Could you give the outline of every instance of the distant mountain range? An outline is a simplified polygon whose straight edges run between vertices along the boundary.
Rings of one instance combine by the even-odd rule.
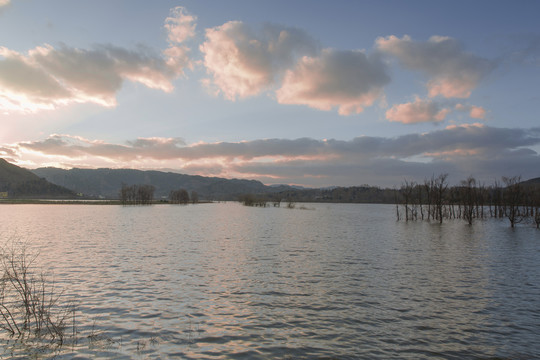
[[[128,169],[80,169],[76,168],[68,170],[50,167],[27,170],[0,159],[0,197],[19,198],[92,198],[118,199],[120,190],[123,185],[151,185],[155,187],[154,200],[168,198],[171,191],[182,189],[197,193],[200,200],[238,200],[241,195],[252,194],[264,199],[303,202],[315,201],[320,202],[384,203],[393,203],[395,199],[395,190],[366,185],[355,187],[330,187],[316,189],[285,185],[265,185],[257,180],[230,179],[189,175],[160,171],[147,171]],[[521,182],[525,185],[540,184],[540,177]]]
[[[371,203],[393,203],[395,199],[394,189],[382,189],[366,185],[358,187],[330,187],[318,189],[314,189],[285,185],[265,185],[259,181],[252,180],[229,179],[214,177],[207,177],[158,171],[147,171],[128,169],[73,169],[67,170],[49,167],[32,170],[35,174],[53,183],[73,190],[78,193],[82,193],[86,197],[96,198],[117,199],[122,185],[151,185],[155,187],[154,199],[168,198],[170,191],[184,189],[190,192],[196,191],[200,200],[238,200],[242,195],[251,194],[258,198],[270,201],[280,200],[298,202],[314,202]]]
[[[190,192],[196,191],[200,199],[211,200],[236,200],[238,196],[246,193],[259,194],[268,194],[288,190],[293,188],[286,185],[274,186],[267,186],[256,180],[229,179],[214,177],[207,177],[158,171],[147,171],[128,169],[110,169],[106,168],[94,169],[80,169],[76,168],[68,170],[50,167],[31,170],[38,176],[46,179],[52,183],[71,189],[88,197],[116,199],[123,184],[129,185],[142,184],[147,184],[155,187],[154,199],[168,198],[170,191],[184,189]]]
[[[540,183],[540,177],[536,178],[535,178],[524,181],[522,183],[526,185],[539,185]]]
[[[76,194],[72,190],[59,186],[39,177],[30,171],[17,166],[10,163],[5,160],[0,158],[0,198],[43,198],[60,199],[75,198]]]

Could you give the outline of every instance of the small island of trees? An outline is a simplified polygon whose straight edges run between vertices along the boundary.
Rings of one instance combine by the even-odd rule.
[[[119,196],[120,200],[123,205],[148,205],[154,203],[154,197],[155,187],[147,184],[143,185],[131,185],[123,184],[119,192]],[[197,191],[191,191],[191,197],[186,189],[179,189],[170,191],[167,201],[161,201],[173,204],[187,204],[191,202],[194,204],[199,202],[199,197]]]
[[[151,185],[130,185],[122,184],[122,186],[119,194],[121,203],[128,206],[128,204],[135,205],[147,205],[153,202],[155,187]]]

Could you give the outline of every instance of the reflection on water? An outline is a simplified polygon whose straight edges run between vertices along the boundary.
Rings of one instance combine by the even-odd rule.
[[[244,207],[234,203],[190,206],[167,206],[131,207],[88,205],[13,205],[0,207],[3,224],[3,238],[25,238],[34,251],[40,251],[39,262],[78,304],[77,331],[81,334],[78,342],[56,352],[57,358],[87,357],[94,358],[180,358],[184,359],[281,358],[475,358],[486,359],[495,357],[527,359],[540,357],[540,271],[537,265],[540,258],[540,233],[534,228],[520,227],[513,230],[497,220],[478,222],[471,227],[460,221],[440,224],[421,222],[394,222],[394,207],[382,205],[310,205],[314,210]],[[15,354],[26,355],[19,348]]]

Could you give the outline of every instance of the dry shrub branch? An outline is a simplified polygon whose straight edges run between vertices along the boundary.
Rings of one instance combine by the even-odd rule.
[[[34,267],[37,256],[29,253],[26,244],[19,242],[11,241],[6,245],[0,248],[0,328],[12,335],[22,337],[36,336],[41,337],[46,337],[53,341],[63,342],[65,332],[75,310],[73,304],[61,304],[62,291],[55,288],[54,282],[50,282],[45,275]]]

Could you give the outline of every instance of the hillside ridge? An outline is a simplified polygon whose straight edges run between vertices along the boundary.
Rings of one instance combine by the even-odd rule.
[[[4,159],[0,158],[0,198],[43,198],[60,199],[75,198],[76,194],[72,191],[66,188],[50,182],[40,177],[29,170],[10,163]]]

